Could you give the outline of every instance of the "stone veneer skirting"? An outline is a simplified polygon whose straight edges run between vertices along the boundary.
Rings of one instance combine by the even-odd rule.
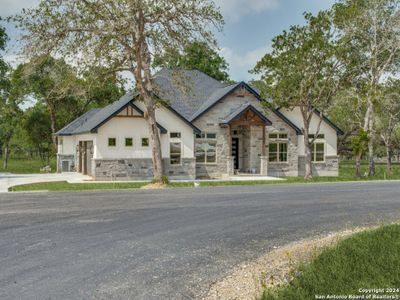
[[[339,174],[339,160],[338,156],[326,156],[325,158],[325,162],[321,163],[313,163],[313,167],[312,171],[314,176],[338,176]],[[299,176],[304,176],[305,174],[305,157],[303,156],[299,156]]]
[[[93,176],[96,180],[138,180],[153,179],[153,170],[152,159],[94,159],[93,166],[94,165]],[[170,165],[168,157],[163,159],[164,173],[171,179],[195,179],[196,174],[195,159],[183,158],[181,165]]]

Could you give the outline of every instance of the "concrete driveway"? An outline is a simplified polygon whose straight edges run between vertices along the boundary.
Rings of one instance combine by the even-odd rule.
[[[8,188],[12,186],[19,185],[34,183],[45,182],[65,181],[72,182],[81,182],[85,180],[90,180],[91,178],[87,176],[77,173],[64,173],[58,174],[60,173],[40,174],[20,174],[4,173],[0,173],[0,193],[8,193]]]
[[[0,194],[0,299],[197,299],[206,292],[211,283],[226,275],[236,265],[255,258],[269,251],[272,247],[321,233],[340,230],[352,226],[400,220],[400,182],[383,182],[379,183],[353,183],[302,185],[283,185],[187,189],[122,191],[67,193]]]

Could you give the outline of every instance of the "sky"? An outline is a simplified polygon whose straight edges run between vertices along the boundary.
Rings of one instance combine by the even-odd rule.
[[[225,20],[225,24],[223,32],[216,34],[220,49],[220,54],[225,58],[229,65],[229,73],[232,79],[236,81],[247,81],[255,77],[247,72],[255,66],[257,61],[263,57],[271,48],[272,39],[284,30],[289,28],[291,25],[304,24],[303,12],[310,12],[315,13],[320,10],[329,8],[334,2],[334,0],[214,0],[221,9],[222,14]],[[34,7],[40,0],[0,0],[0,17],[20,12],[22,8]],[[18,60],[16,54],[18,51],[18,45],[17,40],[20,33],[9,24],[4,24],[10,39],[9,47],[9,51],[4,55],[10,63],[15,64]]]

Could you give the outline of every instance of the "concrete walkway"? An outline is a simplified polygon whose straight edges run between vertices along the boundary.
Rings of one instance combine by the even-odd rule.
[[[59,181],[76,182],[84,182],[87,180],[91,180],[91,177],[87,176],[77,173],[64,173],[58,174],[60,173],[40,174],[18,174],[4,173],[0,173],[0,193],[7,193],[9,188],[13,186],[27,184],[45,182],[55,182]]]

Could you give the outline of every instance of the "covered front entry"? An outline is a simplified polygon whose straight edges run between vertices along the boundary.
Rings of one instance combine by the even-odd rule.
[[[267,175],[266,139],[266,126],[272,124],[265,116],[251,105],[247,104],[242,106],[225,119],[221,126],[227,126],[228,130],[228,146],[229,144],[228,167],[227,165],[229,175],[240,174],[256,174]]]
[[[78,172],[83,174],[84,175],[92,175],[92,169],[93,149],[93,141],[80,141],[78,147]]]

